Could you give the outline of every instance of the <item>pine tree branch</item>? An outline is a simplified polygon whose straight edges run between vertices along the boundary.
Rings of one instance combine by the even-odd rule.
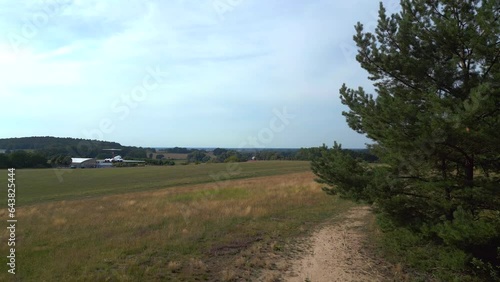
[[[428,199],[432,199],[431,197],[417,194],[408,192],[399,191],[393,194],[400,195],[412,196],[414,197]]]
[[[443,85],[437,81],[439,80],[437,80],[426,72],[425,75],[434,82],[437,86],[438,90],[440,90],[449,94],[450,95],[452,95],[452,91],[446,87],[445,86],[441,86]]]
[[[419,91],[422,91],[416,87],[417,86],[412,85],[408,82],[404,81],[403,79],[392,73],[386,70],[374,61],[371,59],[370,59],[366,53],[360,51],[360,52],[366,60],[367,60],[373,65],[380,71],[385,74],[395,79],[404,85],[412,89]]]
[[[500,109],[498,108],[493,109],[495,110],[486,113],[478,117],[477,120],[481,121],[482,122],[486,122],[483,119],[489,116],[494,116],[499,110],[500,112]],[[490,123],[489,125],[491,125]]]
[[[500,56],[500,49],[496,54],[488,69],[487,70],[483,75],[483,79],[485,79],[493,67],[497,62],[497,61]],[[498,45],[498,42],[497,43]]]
[[[419,180],[423,182],[427,182],[427,183],[430,181],[423,178],[416,176],[400,176],[397,178],[404,179],[414,179]]]
[[[462,154],[469,162],[473,162],[473,159],[462,149],[454,145],[450,144],[446,142],[439,142],[435,144],[437,144],[444,145],[453,149],[454,149]]]
[[[449,20],[447,16],[446,18],[446,15],[445,15],[438,10],[438,5],[433,5],[434,11],[437,14],[441,17],[447,20]]]

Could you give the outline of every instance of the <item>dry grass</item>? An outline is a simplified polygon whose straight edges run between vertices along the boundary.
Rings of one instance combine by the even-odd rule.
[[[188,186],[206,183],[220,182],[224,187],[226,180],[232,180],[263,176],[281,175],[305,171],[309,171],[309,162],[301,161],[263,161],[261,162],[250,162],[230,164],[220,163],[198,165],[154,166],[147,166],[138,168],[96,169],[79,169],[75,170],[65,169],[21,169],[16,172],[16,186],[22,187],[22,193],[17,194],[16,203],[17,207],[55,201],[86,199],[90,197],[100,197],[106,195],[113,195],[124,193],[159,190],[171,187]],[[7,183],[7,174],[0,173],[0,183]],[[7,193],[0,193],[0,201],[7,200]]]
[[[225,269],[221,271],[220,276],[220,280],[223,281],[234,281],[237,277],[237,273],[232,269]]]
[[[293,238],[317,223],[344,209],[350,204],[325,195],[314,181],[311,172],[228,181],[222,185],[206,184],[152,191],[105,196],[81,200],[52,202],[22,207],[17,212],[19,223],[17,234],[20,255],[18,259],[19,271],[18,278],[25,280],[53,281],[58,280],[135,280],[141,277],[148,280],[186,279],[196,277],[200,279],[220,279],[230,281],[238,275],[244,277],[253,275],[261,269],[275,267],[268,255],[283,252],[282,248]],[[3,230],[0,240],[6,242],[8,233]],[[1,209],[0,218],[6,218],[6,209]],[[2,244],[1,252],[6,253],[5,244]],[[5,281],[6,277],[2,272],[0,280]]]
[[[182,268],[182,264],[180,262],[176,261],[170,261],[167,266],[167,269],[173,272],[174,273],[179,272]]]
[[[163,153],[159,152],[161,153],[154,154],[154,158],[156,158],[156,155],[161,154],[163,154],[165,157],[166,158],[177,160],[186,160],[188,155],[189,154],[172,153]]]

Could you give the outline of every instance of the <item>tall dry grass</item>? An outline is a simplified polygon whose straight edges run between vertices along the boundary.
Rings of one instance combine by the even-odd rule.
[[[313,180],[313,175],[309,172],[284,175],[246,179],[144,192],[113,195],[81,200],[53,202],[22,207],[18,211],[18,279],[43,281],[98,280],[136,280],[141,277],[149,280],[182,279],[217,279],[221,277],[249,277],[261,268],[274,267],[269,254],[282,252],[286,243],[305,232],[314,225],[347,207],[348,203],[325,195]],[[6,242],[8,233],[3,231],[0,240]],[[1,209],[0,218],[7,217],[6,210]],[[2,246],[1,253],[7,253],[6,246]],[[0,279],[4,282],[7,276],[2,273]]]

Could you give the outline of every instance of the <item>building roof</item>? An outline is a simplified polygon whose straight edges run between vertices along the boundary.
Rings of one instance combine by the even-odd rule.
[[[72,162],[73,163],[78,164],[91,160],[95,160],[92,158],[71,158]]]

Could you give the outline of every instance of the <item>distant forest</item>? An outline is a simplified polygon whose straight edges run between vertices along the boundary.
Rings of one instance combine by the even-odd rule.
[[[315,159],[320,157],[327,152],[327,148],[324,146],[318,147],[294,149],[229,149],[217,148],[212,151],[214,157],[210,157],[206,150],[190,150],[187,156],[187,161],[197,163],[213,162],[217,163],[226,162],[243,162],[251,160],[302,160],[306,161]],[[368,149],[360,149],[352,150],[346,149],[345,152],[354,158],[369,162],[377,162],[378,158],[370,153]],[[180,151],[178,149],[185,149],[179,147],[176,151]],[[168,149],[167,152],[171,152]]]
[[[172,165],[173,163],[166,160],[155,160],[149,159],[156,149],[128,146],[123,146],[116,142],[101,141],[84,139],[51,137],[31,137],[0,139],[0,168],[14,167],[19,168],[39,168],[70,165],[72,157],[96,158],[101,159],[112,157],[112,153],[102,149],[122,149],[119,153],[122,157],[129,159],[144,160],[149,164],[156,165]],[[186,163],[227,162],[242,162],[252,160],[311,160],[321,157],[327,147],[318,147],[294,149],[228,149],[218,148],[212,151],[211,157],[207,150],[193,149],[178,147],[166,149],[165,152],[172,153],[187,154]],[[355,158],[370,162],[378,162],[377,158],[366,149],[349,150],[345,149],[347,153]]]
[[[51,137],[48,136],[44,137],[28,137],[0,139],[0,149],[5,151],[0,157],[0,168],[12,167],[19,168],[39,168],[71,164],[71,157],[98,158],[108,158],[112,156],[112,152],[103,151],[103,149],[122,149],[118,154],[128,158],[147,158],[147,149],[139,147],[125,146],[115,142],[101,141],[84,139]]]

